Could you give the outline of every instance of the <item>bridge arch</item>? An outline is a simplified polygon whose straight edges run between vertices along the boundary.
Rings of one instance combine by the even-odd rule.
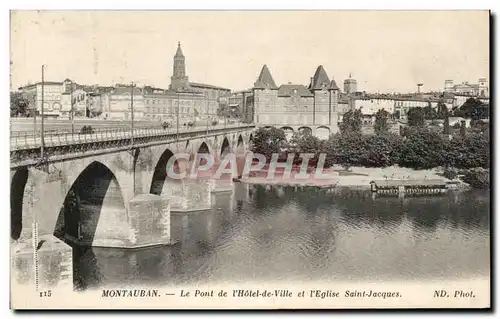
[[[96,237],[109,237],[109,227],[98,228],[99,221],[105,211],[105,224],[109,225],[110,221],[126,221],[126,212],[122,190],[114,173],[105,165],[98,161],[93,161],[81,172],[71,186],[65,197],[61,208],[59,214],[54,232],[54,236],[65,240],[82,242],[91,245]]]
[[[253,133],[250,133],[248,141],[248,147],[250,151],[253,151],[253,142],[254,138]]]
[[[211,154],[211,152],[210,148],[206,142],[202,142],[198,148],[197,151],[197,153],[210,154]]]
[[[25,189],[27,182],[29,174],[27,167],[23,167],[15,171],[15,172],[11,180],[10,191],[11,218],[11,239],[15,240],[19,239],[22,231],[23,208],[24,194]]]
[[[167,164],[169,160],[173,155],[173,153],[170,149],[166,149],[161,156],[156,165],[154,171],[149,192],[156,195],[161,195],[163,191],[167,177]]]
[[[236,146],[238,154],[239,153],[244,152],[245,148],[245,144],[243,136],[240,134],[238,137]]]
[[[329,127],[325,126],[320,126],[316,128],[316,137],[320,139],[325,140],[329,138],[331,132]]]
[[[312,129],[310,127],[306,126],[303,126],[298,128],[298,132],[302,134],[302,133],[307,134],[312,134]]]
[[[219,153],[222,159],[226,154],[227,154],[231,152],[231,148],[230,143],[227,137],[224,137],[224,138],[221,145],[220,153]]]
[[[193,153],[192,159],[198,153],[212,154],[213,156],[213,150],[208,140],[203,140],[199,139],[193,146],[191,150],[194,154]]]

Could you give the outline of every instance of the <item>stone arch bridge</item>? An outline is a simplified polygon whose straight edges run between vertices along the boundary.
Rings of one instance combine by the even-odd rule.
[[[13,262],[28,265],[33,262],[33,248],[38,245],[39,254],[60,258],[62,264],[71,261],[71,248],[63,243],[105,247],[134,248],[155,245],[170,244],[170,211],[183,212],[210,209],[211,192],[230,189],[232,180],[228,178],[220,185],[209,177],[193,180],[173,180],[166,176],[166,164],[173,154],[184,153],[190,154],[190,159],[176,168],[186,170],[195,164],[195,153],[210,153],[218,164],[229,151],[243,157],[252,142],[254,125],[234,125],[223,127],[213,127],[209,129],[188,129],[178,132],[142,129],[132,132],[105,131],[86,134],[72,134],[68,136],[46,135],[43,151],[38,145],[37,136],[11,137],[11,237],[13,252]],[[58,277],[71,276],[61,271]]]

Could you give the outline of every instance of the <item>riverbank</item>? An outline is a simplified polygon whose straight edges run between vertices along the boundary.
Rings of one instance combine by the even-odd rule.
[[[323,171],[322,179],[315,177],[314,172],[310,172],[310,177],[306,179],[299,179],[294,172],[287,178],[283,177],[282,170],[273,175],[273,178],[267,178],[268,169],[263,169],[254,173],[250,176],[246,178],[242,178],[240,182],[251,184],[291,186],[306,186],[329,187],[344,187],[360,189],[369,189],[371,180],[413,180],[440,179],[446,182],[452,182],[452,180],[446,178],[441,175],[442,170],[438,168],[422,170],[417,170],[396,166],[381,168],[353,167],[347,171],[343,168],[339,166],[334,166]],[[453,179],[459,188],[467,187],[467,184]]]

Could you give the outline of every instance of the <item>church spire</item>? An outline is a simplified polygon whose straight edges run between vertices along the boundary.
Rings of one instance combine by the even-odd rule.
[[[182,52],[180,40],[178,43],[178,47],[176,52],[175,57],[180,57],[184,58],[183,52]]]

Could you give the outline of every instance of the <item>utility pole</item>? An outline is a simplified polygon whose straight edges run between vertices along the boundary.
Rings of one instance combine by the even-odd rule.
[[[72,134],[74,134],[74,111],[73,94],[73,83],[69,84],[71,85],[70,96],[71,116]]]
[[[206,133],[208,136],[209,124],[209,107],[208,98],[207,100],[206,96],[204,92],[204,98],[206,106],[206,123],[207,121],[206,128]]]
[[[224,109],[227,109],[223,112],[224,116],[224,127],[226,130],[227,126],[227,118],[229,117],[229,113],[228,112],[227,107]]]
[[[131,123],[131,144],[132,148],[134,144],[134,110],[133,106],[134,90],[134,83],[132,80],[131,85]]]
[[[242,93],[242,99],[243,117],[244,123],[247,123],[248,119],[247,109],[246,102],[246,93],[244,90]]]
[[[176,123],[177,127],[176,129],[177,135],[177,141],[179,138],[179,108],[180,110],[179,106],[179,102],[180,96],[179,98],[179,93],[177,90],[176,94],[177,92],[177,104],[176,108],[177,118],[177,125]]]
[[[44,154],[44,65],[42,65],[42,74],[41,93],[41,103],[42,101],[41,108],[41,150],[40,155],[41,153],[41,157],[43,160]]]

